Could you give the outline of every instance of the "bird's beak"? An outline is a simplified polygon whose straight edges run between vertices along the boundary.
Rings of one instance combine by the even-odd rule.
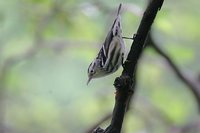
[[[92,78],[93,77],[89,77],[87,82],[87,86],[88,85]]]

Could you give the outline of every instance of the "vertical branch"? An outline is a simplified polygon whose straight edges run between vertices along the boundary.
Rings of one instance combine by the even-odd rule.
[[[136,34],[134,34],[134,40],[127,58],[123,66],[124,68],[122,73],[121,76],[116,78],[114,84],[114,85],[116,89],[115,104],[113,112],[112,120],[110,126],[109,126],[104,130],[100,128],[98,128],[92,133],[120,133],[121,131],[123,121],[126,110],[127,105],[130,98],[133,94],[134,92],[135,78],[134,80],[135,71],[137,66],[137,62],[139,58],[140,57],[149,31],[158,11],[161,7],[163,3],[164,0],[152,0],[148,5],[143,15],[143,17],[140,24]]]

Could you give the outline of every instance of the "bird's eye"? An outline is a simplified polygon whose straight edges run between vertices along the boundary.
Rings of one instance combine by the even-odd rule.
[[[92,73],[94,73],[94,70],[89,71]]]

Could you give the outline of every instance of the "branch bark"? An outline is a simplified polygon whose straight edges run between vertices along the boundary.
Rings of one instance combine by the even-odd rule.
[[[120,133],[121,131],[122,125],[128,102],[130,98],[133,94],[135,90],[134,89],[135,81],[134,77],[137,64],[138,60],[141,55],[148,33],[155,18],[157,13],[160,9],[162,5],[164,0],[152,0],[148,5],[143,15],[143,17],[140,24],[136,34],[133,35],[134,40],[127,58],[123,66],[124,68],[122,73],[121,76],[116,78],[114,84],[114,85],[116,89],[115,103],[111,124],[104,130],[100,128],[98,128],[92,132],[95,133]]]

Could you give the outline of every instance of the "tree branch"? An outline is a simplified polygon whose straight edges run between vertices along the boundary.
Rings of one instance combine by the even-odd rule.
[[[94,129],[99,125],[108,120],[112,117],[112,114],[110,112],[107,114],[102,118],[100,119],[102,120],[100,120],[96,123],[94,125],[90,126],[90,128],[85,131],[85,133],[89,133],[93,132]]]
[[[106,115],[99,121],[95,124],[91,126],[90,127],[87,131],[86,129],[86,133],[91,133],[94,129],[95,128],[99,125],[108,120],[112,117],[112,113],[109,113]],[[130,110],[131,102],[133,98],[133,95],[131,95],[127,104],[127,112]],[[136,90],[137,80],[136,81],[137,76],[136,78],[137,71],[136,74],[134,76],[135,82],[134,86],[131,86],[135,89],[133,90]]]
[[[114,85],[116,89],[115,104],[113,112],[112,120],[110,126],[109,126],[104,130],[100,128],[98,128],[92,133],[120,133],[123,121],[124,115],[125,114],[127,105],[130,98],[133,94],[134,90],[135,81],[134,77],[138,59],[141,55],[143,48],[145,44],[145,41],[149,31],[158,11],[161,7],[163,3],[164,0],[152,0],[149,4],[146,10],[143,15],[143,17],[139,26],[138,30],[136,34],[134,34],[134,40],[127,58],[123,66],[124,68],[122,73],[121,76],[116,78],[114,84]]]
[[[160,48],[159,47],[153,39],[151,33],[148,38],[148,42],[149,42],[151,47],[160,55],[163,57],[171,68],[180,80],[190,89],[197,101],[198,107],[200,112],[200,86],[197,82],[195,78],[189,78],[187,74],[186,76],[180,69],[166,53]]]

